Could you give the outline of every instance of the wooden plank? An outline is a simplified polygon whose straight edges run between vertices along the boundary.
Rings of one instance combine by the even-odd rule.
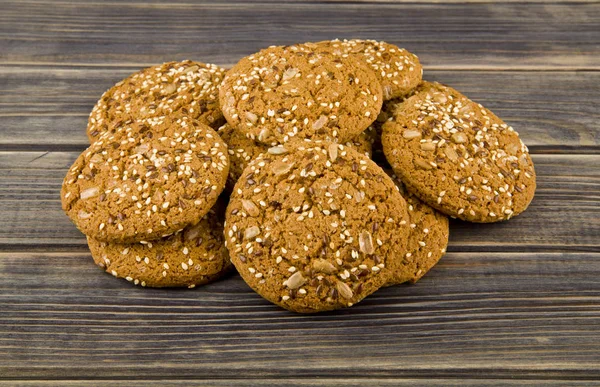
[[[457,221],[452,221],[450,251],[496,251],[569,250],[600,251],[600,167],[600,155],[533,155],[538,177],[538,187],[536,195],[528,211],[508,222],[480,225]],[[11,227],[0,228],[0,247],[7,249],[58,249],[65,248],[86,249],[85,239],[61,211],[59,196],[60,187],[66,171],[77,156],[76,152],[0,152],[0,212]]]
[[[600,16],[600,3],[564,4],[483,3],[473,4],[372,3],[270,2],[206,2],[146,3],[58,1],[49,6],[45,1],[3,1],[3,11],[0,17],[0,32],[3,63],[20,64],[129,64],[142,65],[183,58],[200,58],[209,62],[228,64],[265,46],[343,37],[358,37],[380,39],[399,44],[419,54],[427,68],[498,69],[544,69],[555,68],[578,69],[598,69],[600,61],[598,20]]]
[[[431,387],[462,386],[538,386],[542,384],[546,386],[592,386],[600,384],[590,380],[578,381],[570,379],[570,381],[550,379],[541,379],[537,378],[532,380],[522,379],[482,379],[476,378],[472,379],[462,378],[460,380],[424,377],[419,379],[413,378],[390,378],[386,379],[378,378],[353,378],[353,379],[317,377],[315,378],[280,378],[274,379],[256,378],[248,380],[244,379],[213,379],[209,380],[193,378],[182,380],[167,379],[145,380],[57,380],[47,381],[41,380],[23,381],[13,380],[5,382],[0,380],[0,387],[5,386],[15,387],[62,386],[122,387],[171,386],[209,385],[214,386],[259,386],[264,387],[268,386],[279,387],[283,385],[288,386],[313,386],[352,387],[362,387],[366,385],[377,386],[417,386],[422,385]]]
[[[595,103],[600,99],[600,72],[519,72],[479,71],[475,72],[453,71],[425,71],[425,78],[446,83],[462,91],[475,100],[482,103],[494,111],[517,129],[526,143],[535,151],[560,151],[600,152],[600,113]],[[60,147],[80,145],[82,150],[88,144],[85,129],[89,112],[102,93],[111,86],[136,70],[131,68],[104,68],[94,69],[78,67],[57,68],[0,66],[0,79],[6,79],[0,85],[0,146],[20,146],[24,149],[41,144]]]
[[[257,296],[236,276],[193,290],[172,291],[140,288],[101,272],[86,253],[0,253],[0,374],[4,378],[77,378],[126,379],[254,377],[267,378],[306,378],[326,375],[331,378],[454,378],[458,377],[568,379],[582,380],[600,377],[600,253],[449,253],[420,283],[382,289],[351,309],[315,315],[299,315],[284,311]]]

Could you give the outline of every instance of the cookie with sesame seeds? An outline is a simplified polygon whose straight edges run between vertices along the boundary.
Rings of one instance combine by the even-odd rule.
[[[262,153],[267,152],[277,154],[280,148],[278,146],[272,147],[258,142],[247,137],[238,130],[234,129],[230,124],[227,123],[218,129],[218,133],[228,146],[228,150],[230,163],[229,175],[227,183],[228,190],[231,190],[250,161]],[[347,141],[344,145],[354,149],[369,157],[371,156],[372,136],[370,132],[364,131],[357,138]]]
[[[211,282],[227,273],[232,267],[227,250],[224,245],[223,232],[224,211],[227,203],[221,198],[214,207],[196,224],[187,227],[183,230],[168,237],[152,241],[144,241],[133,243],[123,243],[101,242],[89,237],[87,238],[94,262],[107,272],[119,278],[123,278],[135,285],[146,287],[186,287],[191,288]]]
[[[218,96],[218,88],[224,76],[226,70],[215,65],[185,60],[180,62],[169,62],[147,68],[133,74],[119,82],[103,94],[100,99],[93,108],[88,120],[87,133],[89,139],[92,144],[102,133],[115,130],[128,120],[133,120],[163,116],[178,112],[212,127],[217,128],[224,123],[224,119],[219,107]]]
[[[220,100],[223,113],[230,124],[251,138],[269,145],[282,144],[294,139],[312,138],[343,143],[356,137],[368,127],[378,114],[382,103],[382,89],[373,71],[353,56],[334,56],[326,49],[300,44],[291,46],[273,46],[242,59],[227,73],[220,88]]]
[[[394,285],[406,282],[415,283],[434,267],[445,253],[449,238],[449,221],[447,217],[421,201],[415,196],[406,191],[401,181],[390,171],[386,170],[399,188],[408,206],[409,224],[410,230],[405,255],[396,257],[401,261],[400,269],[395,271],[386,285]]]
[[[83,233],[100,241],[131,242],[161,238],[198,222],[212,207],[225,186],[229,165],[226,145],[213,129],[192,119],[177,114],[135,121],[116,132],[103,135],[78,157],[66,175],[61,192],[62,208]]]
[[[417,56],[407,50],[383,41],[354,39],[349,40],[345,39],[341,41],[336,39],[331,41],[323,41],[315,44],[327,47],[332,50],[333,54],[338,56],[348,54],[355,55],[367,64],[375,73],[382,86],[383,96],[384,101],[404,96],[412,90],[421,82],[422,78],[423,69]]]
[[[264,298],[288,310],[305,313],[324,311],[352,306],[388,282],[400,263],[395,257],[404,255],[409,230],[406,203],[390,177],[370,159],[347,147],[336,143],[315,141],[301,141],[281,146],[280,154],[263,153],[251,161],[236,184],[226,213],[225,238],[232,262],[248,285]]]
[[[533,198],[536,186],[536,178],[533,163],[526,147],[515,130],[483,106],[469,99],[454,89],[438,83],[423,82],[412,96],[396,107],[393,118],[384,124],[382,139],[384,153],[392,168],[409,190],[427,204],[452,217],[474,222],[494,222],[509,219],[525,210]]]

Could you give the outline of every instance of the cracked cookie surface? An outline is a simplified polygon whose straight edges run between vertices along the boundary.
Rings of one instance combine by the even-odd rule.
[[[266,299],[289,310],[306,313],[337,309],[355,304],[387,283],[400,261],[395,258],[404,254],[409,229],[406,203],[391,179],[370,159],[343,145],[327,142],[302,141],[285,145],[285,151],[278,155],[262,154],[249,164],[236,184],[226,214],[225,234],[226,242],[233,263],[249,286]]]
[[[220,101],[223,112],[228,122],[252,139],[271,145],[282,144],[294,139],[325,139],[341,143],[353,139],[366,129],[378,114],[382,103],[382,88],[372,70],[365,64],[351,56],[333,56],[328,50],[300,44],[291,46],[273,46],[242,59],[228,72],[220,88]]]
[[[373,70],[382,86],[383,97],[384,101],[404,96],[417,86],[421,82],[422,78],[423,69],[417,56],[406,50],[395,45],[382,41],[354,39],[346,40],[340,40],[324,41],[316,43],[319,47],[326,47],[332,50],[333,54],[338,56],[346,54],[354,55],[362,60]]]
[[[226,145],[213,129],[185,116],[171,115],[132,122],[115,133],[103,135],[78,157],[65,177],[61,192],[62,208],[83,233],[101,241],[134,242],[159,238],[180,230],[199,221],[215,203],[225,184],[229,166]]]
[[[94,262],[108,273],[116,277],[125,279],[135,285],[146,287],[186,287],[191,288],[214,281],[228,272],[232,267],[227,251],[224,245],[223,230],[224,212],[227,205],[222,198],[217,203],[198,223],[168,237],[152,241],[132,243],[122,243],[100,242],[88,236],[88,245],[91,251]]]
[[[218,133],[228,146],[228,150],[230,163],[229,175],[227,185],[228,189],[231,190],[250,161],[262,153],[269,152],[276,154],[281,150],[278,146],[273,147],[260,143],[249,138],[239,131],[235,129],[229,124],[224,124],[218,131]],[[344,145],[354,149],[370,158],[373,139],[372,132],[365,131],[354,139],[347,141]]]
[[[118,83],[104,93],[94,107],[88,119],[87,134],[91,143],[97,140],[102,133],[114,131],[128,121],[168,115],[177,112],[215,128],[223,124],[224,119],[219,107],[218,96],[218,87],[222,81],[226,70],[215,65],[186,60],[179,62],[169,62],[144,69],[131,75]]]
[[[533,198],[536,186],[536,177],[533,164],[527,148],[520,139],[517,132],[485,107],[470,100],[456,90],[438,83],[422,82],[413,95],[395,108],[392,119],[383,125],[382,143],[385,155],[392,168],[409,190],[429,205],[450,216],[473,222],[492,222],[509,219],[525,210]]]

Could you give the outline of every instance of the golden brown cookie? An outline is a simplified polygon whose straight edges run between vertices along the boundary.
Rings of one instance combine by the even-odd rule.
[[[88,236],[88,243],[95,263],[107,272],[119,278],[123,278],[136,285],[151,287],[186,287],[191,288],[211,282],[228,272],[232,266],[223,239],[223,226],[225,202],[221,200],[204,216],[200,222],[168,237],[152,241],[146,241],[135,243],[122,243],[100,242]]]
[[[404,189],[402,182],[395,175],[390,174],[408,204],[408,210],[410,231],[405,254],[396,258],[401,261],[400,269],[394,272],[391,278],[386,285],[394,285],[406,282],[415,283],[437,264],[446,251],[449,238],[449,222],[447,217],[424,203]]]
[[[220,88],[220,100],[223,113],[229,123],[253,139],[269,145],[285,143],[293,139],[327,139],[341,143],[356,137],[368,127],[378,114],[382,103],[382,89],[373,71],[353,56],[333,56],[327,50],[301,44],[290,46],[273,46],[242,59],[228,72]]]
[[[349,40],[341,40],[324,41],[316,43],[320,47],[327,47],[332,50],[333,54],[339,56],[347,54],[355,55],[369,65],[376,75],[382,86],[384,101],[404,96],[417,86],[421,82],[423,70],[419,60],[417,56],[404,49],[392,44],[381,41],[353,39]]]
[[[429,205],[450,216],[473,222],[493,222],[508,219],[524,211],[534,196],[536,181],[534,167],[527,148],[521,141],[517,132],[490,111],[451,88],[438,83],[423,82],[413,96],[402,103],[395,110],[393,119],[384,124],[382,140],[384,153],[392,168],[409,190]]]
[[[92,144],[102,133],[115,130],[129,120],[135,120],[168,115],[177,112],[201,122],[214,128],[218,128],[224,121],[218,102],[218,88],[224,76],[226,70],[214,65],[186,60],[179,62],[169,62],[142,70],[121,81],[104,93],[91,112],[89,117],[87,131],[89,140]]]
[[[172,115],[133,122],[130,126],[125,126],[115,134],[107,133],[102,136],[78,157],[64,179],[61,195],[63,209],[82,232],[100,241],[131,242],[156,239],[180,230],[199,221],[215,203],[225,184],[229,168],[227,146],[211,128],[185,116]]]
[[[406,204],[390,177],[370,159],[345,146],[328,142],[301,141],[283,146],[280,155],[264,153],[251,161],[236,184],[227,210],[225,229],[226,244],[233,263],[249,286],[266,299],[289,310],[306,313],[337,309],[355,304],[388,282],[400,263],[397,257],[404,256],[409,228]]]
[[[230,163],[229,175],[227,183],[228,190],[231,190],[241,175],[242,171],[246,168],[249,162],[260,154],[266,152],[276,153],[281,149],[277,146],[273,147],[260,143],[249,138],[239,131],[234,129],[230,124],[224,124],[218,131],[218,133],[228,146],[228,150]],[[344,145],[354,149],[370,158],[373,135],[371,131],[364,131],[357,138],[347,141]]]

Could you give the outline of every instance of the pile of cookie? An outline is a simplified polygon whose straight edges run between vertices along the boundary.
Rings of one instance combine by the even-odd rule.
[[[472,222],[492,222],[509,219],[525,210],[535,194],[535,174],[532,160],[517,133],[489,110],[446,85],[422,80],[422,67],[416,55],[388,43],[366,40],[338,40],[271,47],[240,60],[232,69],[190,61],[164,63],[133,74],[104,93],[90,114],[87,131],[91,144],[76,160],[64,180],[61,195],[63,209],[87,238],[94,262],[108,272],[142,287],[194,287],[217,279],[235,267],[246,283],[264,298],[293,312],[315,312],[351,306],[382,287],[420,280],[445,254],[449,235],[448,216]]]

